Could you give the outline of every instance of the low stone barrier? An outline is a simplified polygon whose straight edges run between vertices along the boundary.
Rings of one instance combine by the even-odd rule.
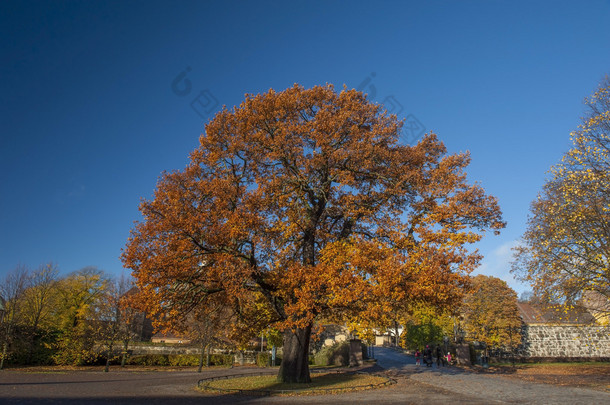
[[[194,346],[165,344],[155,345],[145,345],[133,344],[128,347],[128,352],[130,356],[147,355],[201,355],[201,347]],[[234,363],[238,363],[242,365],[247,364],[256,364],[256,357],[259,352],[255,351],[233,352],[222,349],[212,349],[209,354],[232,354],[234,357]]]
[[[519,351],[520,356],[532,358],[553,358],[558,359],[562,358],[597,359],[606,358],[610,357],[610,328],[606,327],[590,326],[555,325],[527,325],[524,329],[524,340],[522,346]]]

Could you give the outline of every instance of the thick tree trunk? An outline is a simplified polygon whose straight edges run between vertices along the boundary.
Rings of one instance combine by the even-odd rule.
[[[294,331],[287,329],[283,335],[283,356],[278,375],[278,382],[295,383],[307,383],[311,382],[309,370],[309,346],[312,328],[310,324],[305,328],[299,328]]]

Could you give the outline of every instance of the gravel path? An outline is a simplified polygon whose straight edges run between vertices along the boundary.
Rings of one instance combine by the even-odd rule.
[[[420,383],[433,389],[441,389],[461,397],[460,402],[465,397],[470,397],[474,400],[500,404],[610,404],[610,394],[595,390],[535,383],[496,376],[484,375],[466,371],[453,367],[431,367],[415,366],[415,360],[411,357],[391,349],[379,349],[378,364],[398,376],[403,375],[411,381]]]
[[[336,405],[373,404],[377,405],[396,404],[534,404],[610,404],[610,394],[592,390],[531,383],[502,377],[477,374],[450,367],[440,369],[415,366],[414,358],[390,349],[375,348],[378,365],[366,368],[370,372],[385,373],[396,378],[397,384],[382,389],[352,392],[332,396],[322,395],[315,396],[255,398],[251,397],[202,393],[195,389],[198,380],[207,377],[261,371],[254,367],[220,368],[197,373],[193,371],[172,372],[168,371],[145,372],[112,370],[108,373],[93,371],[32,373],[6,370],[0,372],[0,404],[24,404],[28,405],[69,404],[105,405],[110,404],[174,405],[235,404],[331,404]]]

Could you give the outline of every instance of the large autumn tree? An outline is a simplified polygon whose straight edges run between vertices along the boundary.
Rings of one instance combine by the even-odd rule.
[[[606,78],[594,94],[584,102],[589,109],[578,130],[572,133],[572,147],[564,156],[561,162],[551,169],[550,176],[538,197],[532,204],[527,229],[523,236],[523,243],[515,249],[515,258],[513,269],[522,279],[532,282],[535,294],[548,303],[574,304],[592,294],[598,298],[599,307],[593,309],[610,314],[608,303],[610,299],[610,79]]]
[[[237,323],[244,319],[254,333],[270,326],[283,330],[283,356],[278,379],[287,382],[309,382],[308,345],[317,318],[356,317],[365,310],[369,316],[382,316],[397,304],[415,298],[439,305],[454,303],[469,274],[481,257],[466,246],[479,240],[486,229],[498,230],[504,226],[496,199],[487,195],[480,186],[467,184],[465,170],[469,162],[468,154],[449,154],[433,133],[424,137],[417,145],[399,145],[400,121],[358,91],[345,89],[338,94],[330,84],[307,89],[297,85],[284,91],[247,96],[244,102],[233,110],[223,109],[209,122],[186,169],[162,175],[153,198],[140,204],[143,220],[135,225],[123,254],[124,265],[132,269],[140,291],[140,302],[167,324],[214,299],[231,306]]]

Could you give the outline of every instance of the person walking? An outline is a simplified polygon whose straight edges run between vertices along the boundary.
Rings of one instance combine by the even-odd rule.
[[[418,348],[417,350],[416,348],[415,354],[416,366],[420,366],[421,364],[421,353]]]
[[[443,357],[441,349],[439,345],[437,345],[436,348],[436,360],[437,368],[441,366],[444,366],[443,359]]]
[[[425,362],[427,367],[432,367],[432,349],[427,344],[424,353],[424,362]]]

